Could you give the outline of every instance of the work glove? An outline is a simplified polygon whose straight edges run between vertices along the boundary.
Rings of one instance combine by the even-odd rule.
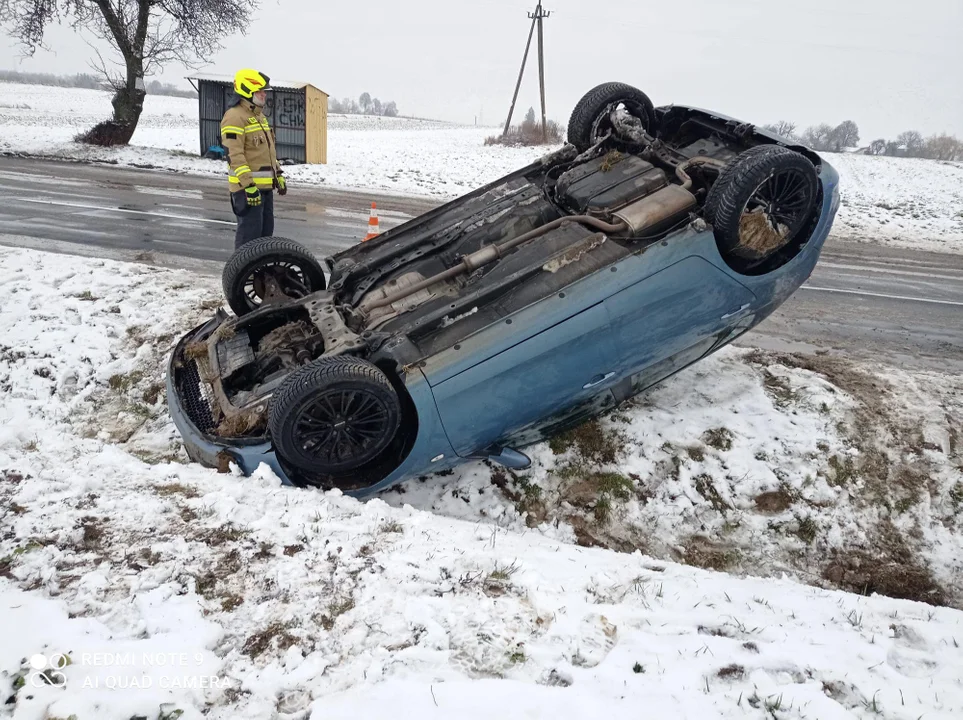
[[[276,184],[279,196],[285,196],[287,192],[286,180],[283,176],[279,175],[276,179]]]
[[[261,191],[255,186],[248,186],[245,190],[248,207],[254,207],[262,205]]]

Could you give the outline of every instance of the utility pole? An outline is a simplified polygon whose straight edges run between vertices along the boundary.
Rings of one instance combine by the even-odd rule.
[[[507,119],[503,132],[503,136],[507,135],[511,122],[521,84],[526,63],[535,27],[536,21],[533,20],[531,26],[517,82]]]
[[[545,90],[544,67],[543,30],[543,19],[550,16],[550,12],[545,12],[542,7],[540,0],[534,14],[530,15],[538,24],[538,44],[539,66],[539,76],[541,108],[543,143],[547,143],[547,126],[546,113]]]
[[[546,124],[544,78],[543,37],[542,19],[549,16],[550,12],[546,13],[542,8],[541,1],[539,0],[536,11],[528,14],[528,18],[532,21],[527,42],[507,120],[503,132],[503,136],[508,133],[513,115],[528,56],[533,35],[537,25],[538,29],[539,65],[543,133],[543,141],[547,141],[546,132]]]

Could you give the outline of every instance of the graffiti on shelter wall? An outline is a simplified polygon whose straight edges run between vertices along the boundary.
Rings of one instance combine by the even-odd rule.
[[[271,118],[275,126],[302,128],[306,127],[306,111],[305,96],[299,92],[298,94],[291,94],[275,95],[270,105]]]

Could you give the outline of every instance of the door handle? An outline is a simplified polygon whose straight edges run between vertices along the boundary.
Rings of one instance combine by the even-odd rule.
[[[594,377],[591,381],[583,386],[583,389],[589,389],[598,385],[613,377],[616,373],[614,371],[608,373],[604,375],[598,375]]]
[[[741,313],[745,310],[750,307],[750,303],[745,303],[738,309],[726,314],[721,317],[722,321],[733,317]]]

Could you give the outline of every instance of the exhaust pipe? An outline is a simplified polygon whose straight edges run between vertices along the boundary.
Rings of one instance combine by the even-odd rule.
[[[560,218],[517,237],[502,243],[490,245],[462,258],[461,262],[449,269],[382,298],[368,305],[367,311],[389,306],[435,284],[475,270],[496,261],[510,250],[524,243],[537,238],[569,222],[575,222],[583,224],[610,235],[623,232],[629,228],[628,224],[621,220],[616,223],[607,223],[597,218],[583,215]]]

